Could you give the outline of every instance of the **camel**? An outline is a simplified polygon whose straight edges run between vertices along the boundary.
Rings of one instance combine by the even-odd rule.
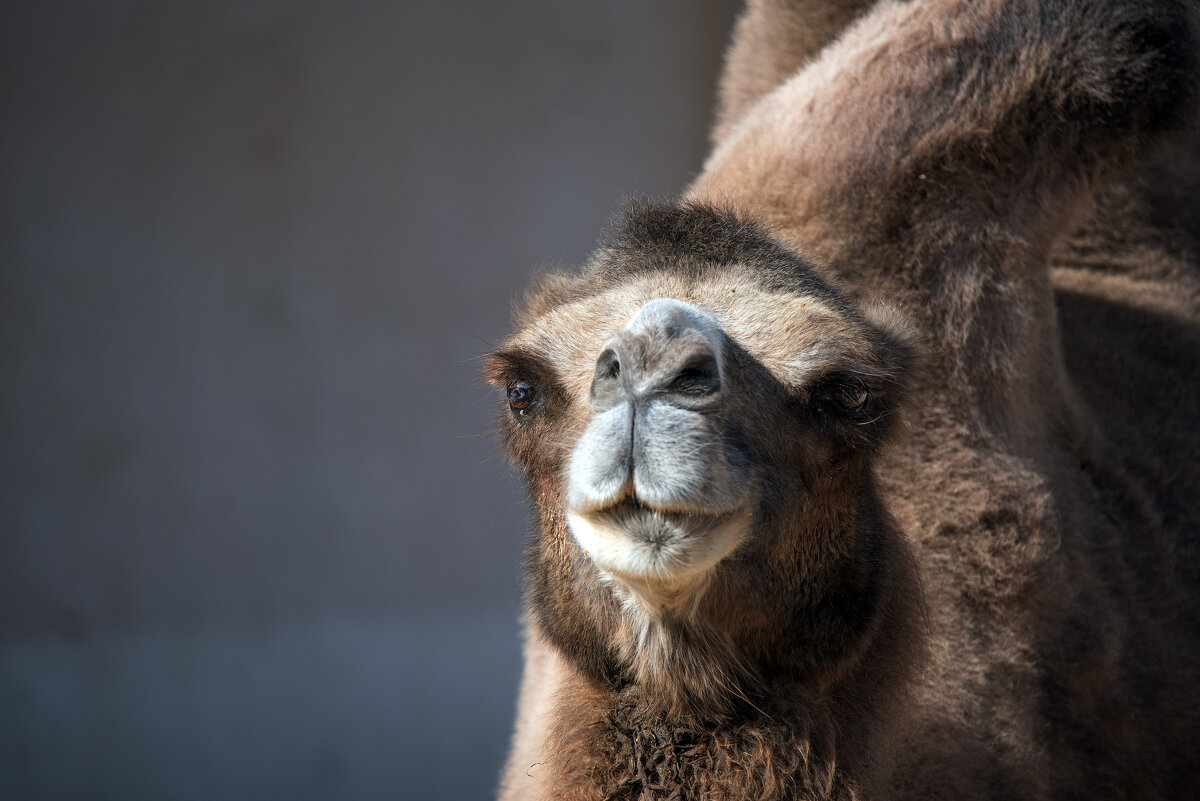
[[[487,360],[487,378],[500,388],[502,440],[526,479],[535,519],[526,567],[526,663],[501,799],[1161,799],[1190,797],[1200,779],[1200,412],[1200,128],[1196,113],[1200,52],[1200,7],[1182,0],[934,0],[924,3],[749,0],[726,61],[710,158],[679,199],[631,202],[580,271],[539,277],[517,309],[515,331]]]

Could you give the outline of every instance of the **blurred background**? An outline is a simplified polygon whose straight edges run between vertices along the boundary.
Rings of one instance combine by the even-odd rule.
[[[624,195],[677,192],[702,163],[720,59],[736,10],[733,0],[611,0],[607,2],[137,2],[3,3],[0,20],[0,799],[486,799],[492,794],[509,735],[519,674],[519,561],[527,525],[521,486],[488,434],[500,399],[478,382],[479,356],[506,334],[510,304],[535,268],[579,264]]]

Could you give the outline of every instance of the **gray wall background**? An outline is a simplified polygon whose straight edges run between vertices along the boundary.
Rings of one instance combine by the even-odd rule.
[[[701,165],[719,60],[735,10],[730,0],[612,0],[608,2],[112,2],[4,3],[0,18],[0,799],[464,799],[490,796],[508,737],[519,670],[519,560],[526,524],[521,487],[488,435],[498,399],[477,381],[479,355],[505,334],[510,303],[535,266],[580,263],[623,194],[676,192]]]

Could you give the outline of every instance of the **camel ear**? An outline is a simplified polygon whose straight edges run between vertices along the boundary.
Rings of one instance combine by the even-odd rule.
[[[882,444],[893,444],[903,437],[911,422],[911,410],[916,406],[922,387],[926,386],[925,378],[929,362],[928,355],[930,351],[928,342],[901,307],[885,303],[867,303],[860,310],[866,322],[873,327],[880,337],[879,353],[889,365],[888,395],[892,408],[893,416]]]
[[[862,307],[861,312],[868,323],[898,343],[910,348],[917,348],[919,336],[915,326],[909,317],[901,308],[893,304],[881,302],[867,303]]]
[[[871,303],[863,306],[861,312],[866,322],[870,325],[881,335],[884,353],[898,374],[907,376],[906,384],[920,383],[917,378],[927,360],[924,355],[928,352],[928,345],[908,315],[898,306],[885,303]]]
[[[515,302],[513,308],[513,318],[519,326],[528,326],[535,320],[558,306],[569,302],[577,293],[577,280],[572,275],[558,272],[540,272],[534,275],[528,288],[522,297]]]

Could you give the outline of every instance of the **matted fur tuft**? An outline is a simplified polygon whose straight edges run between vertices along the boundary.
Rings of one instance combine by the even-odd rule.
[[[793,798],[859,799],[860,794],[838,771],[835,730],[830,714],[815,697],[796,697],[774,709],[777,718],[757,713],[718,727],[687,720],[671,722],[653,713],[653,706],[635,690],[620,693],[611,704],[597,708],[587,698],[570,712],[575,717],[593,718],[593,724],[582,731],[572,727],[556,732],[553,739],[556,758],[553,766],[566,801],[596,798],[599,789],[610,801],[777,801]]]
[[[680,201],[635,199],[627,202],[612,229],[605,237],[593,263],[594,280],[605,286],[655,271],[670,271],[696,281],[734,265],[751,265],[759,283],[769,290],[793,292],[818,298],[841,313],[854,314],[843,294],[808,256],[794,245],[784,245],[768,224],[727,207],[693,199]]]

